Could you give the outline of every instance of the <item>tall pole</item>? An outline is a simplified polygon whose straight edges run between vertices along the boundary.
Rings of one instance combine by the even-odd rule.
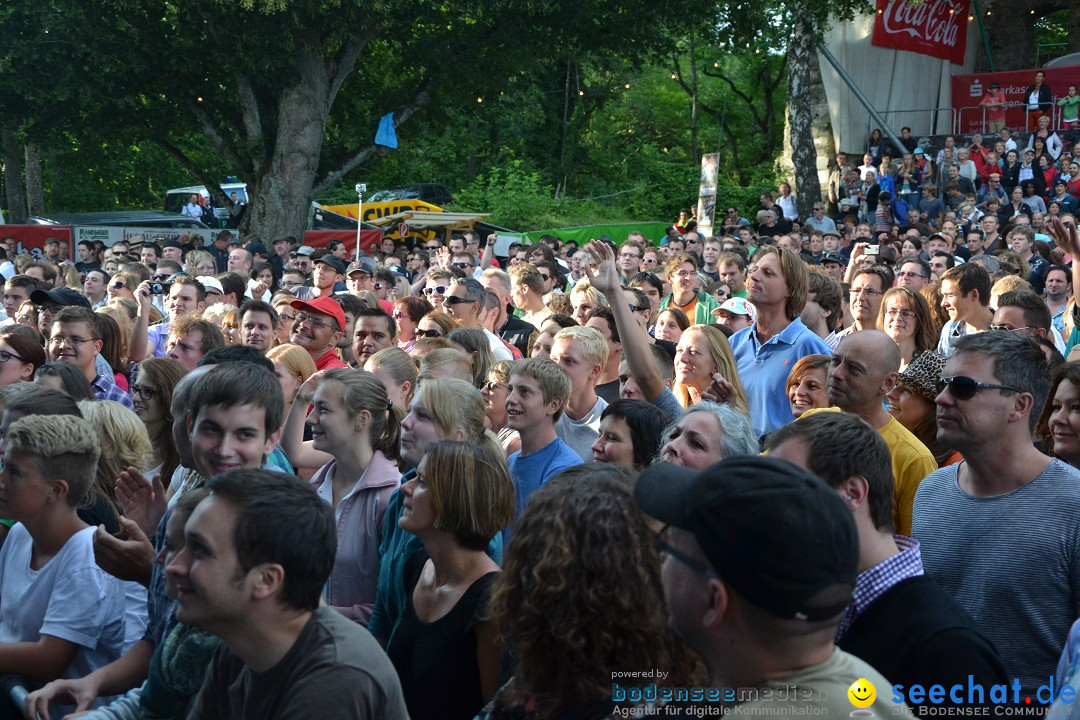
[[[828,49],[823,42],[818,42],[818,51],[830,64],[855,96],[868,112],[871,117],[876,121],[893,144],[897,148],[902,152],[904,147],[901,143],[899,138],[850,76]]]
[[[363,200],[363,196],[366,191],[366,184],[362,183],[358,183],[355,187],[358,197],[358,222],[356,242],[355,261],[359,263],[361,250],[362,212]]]

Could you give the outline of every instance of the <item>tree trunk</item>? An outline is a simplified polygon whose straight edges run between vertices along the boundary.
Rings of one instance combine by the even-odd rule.
[[[25,168],[28,211],[29,215],[37,215],[45,212],[45,206],[42,173],[42,164],[40,146],[32,141],[25,144],[25,152],[26,164]]]
[[[698,147],[698,71],[696,63],[696,48],[695,37],[692,32],[689,39],[690,47],[691,85],[693,89],[691,97],[691,131],[692,155],[695,167],[699,167],[701,162]]]
[[[989,45],[997,71],[1019,70],[1033,67],[1035,60],[1035,35],[1034,22],[1036,17],[1030,14],[1031,5],[1027,3],[994,2],[991,14],[983,16],[987,32]],[[985,72],[987,67],[978,68]],[[981,62],[985,63],[985,57]]]
[[[298,60],[297,80],[283,92],[278,106],[276,142],[264,173],[254,178],[248,192],[254,199],[247,211],[241,228],[242,234],[255,233],[265,241],[287,235],[302,237],[306,228],[312,189],[316,178],[330,100],[330,80],[325,67],[318,59],[308,56]]]
[[[10,127],[6,127],[2,130],[4,157],[4,179],[8,212],[6,218],[7,222],[14,224],[25,224],[28,217],[25,191],[23,182],[23,152],[15,132]]]
[[[811,102],[810,73],[811,63],[816,62],[813,30],[808,18],[796,9],[794,17],[794,27],[788,50],[788,118],[799,217],[811,216],[813,204],[822,200],[822,193],[817,171],[817,154],[813,134],[813,116]]]

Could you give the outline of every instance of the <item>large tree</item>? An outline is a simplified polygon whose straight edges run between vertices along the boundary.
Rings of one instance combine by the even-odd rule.
[[[94,126],[100,131],[127,129],[156,144],[211,188],[222,180],[223,169],[245,180],[254,199],[245,229],[267,237],[301,233],[314,194],[340,180],[378,154],[372,142],[379,117],[391,111],[398,127],[419,117],[438,118],[432,109],[448,104],[464,106],[495,95],[519,78],[557,68],[565,78],[580,61],[618,54],[640,63],[662,41],[665,24],[699,9],[691,0],[664,0],[632,8],[610,0],[583,2],[548,0],[493,3],[474,0],[449,4],[410,0],[387,3],[364,0],[106,0],[72,9],[67,0],[9,0],[9,10],[0,16],[8,63],[0,62],[0,78],[8,66],[21,68],[24,80],[11,93],[6,106],[22,108],[13,131],[48,144],[59,126]],[[63,113],[44,95],[51,86],[66,99]],[[572,126],[565,125],[562,154],[570,153]]]

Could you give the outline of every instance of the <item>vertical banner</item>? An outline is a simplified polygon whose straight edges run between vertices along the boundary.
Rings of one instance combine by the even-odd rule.
[[[713,237],[713,226],[716,204],[716,196],[719,153],[702,155],[702,166],[700,178],[699,195],[697,210],[697,230],[703,238]]]
[[[966,50],[967,28],[969,13],[969,0],[925,0],[919,3],[908,0],[877,0],[872,45],[908,51],[948,60],[955,64],[963,64]]]

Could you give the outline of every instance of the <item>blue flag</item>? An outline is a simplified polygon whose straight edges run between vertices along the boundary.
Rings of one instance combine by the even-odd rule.
[[[380,119],[374,142],[376,144],[396,149],[398,146],[393,119],[394,113],[391,112],[385,115]]]

